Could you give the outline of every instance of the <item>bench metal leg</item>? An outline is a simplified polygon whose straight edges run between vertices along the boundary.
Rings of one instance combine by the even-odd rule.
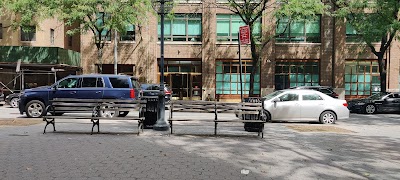
[[[170,127],[170,134],[174,133],[173,132],[172,125],[173,127],[172,121],[169,121]]]
[[[259,137],[261,132],[261,138],[263,138],[263,136],[264,132],[263,134],[264,128],[264,123],[261,123],[260,122],[258,135]]]
[[[144,121],[140,120],[138,122],[138,135],[140,135],[140,131],[144,132],[143,131],[143,122]]]
[[[45,125],[43,134],[47,133],[46,132],[46,129],[49,124],[52,124],[53,126],[53,131],[55,132],[56,131],[55,128],[55,119],[53,118],[52,117],[50,121],[49,121],[45,118],[44,117],[43,121],[46,121],[46,125]]]
[[[215,128],[214,135],[217,135],[217,124],[219,123],[215,122]]]
[[[92,119],[93,126],[92,127],[91,136],[93,133],[94,126],[96,126],[97,124],[98,132],[99,134],[99,119]]]

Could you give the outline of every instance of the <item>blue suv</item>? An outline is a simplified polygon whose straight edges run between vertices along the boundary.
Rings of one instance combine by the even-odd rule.
[[[26,113],[27,117],[38,118],[46,114],[46,108],[49,104],[49,101],[55,98],[66,98],[89,99],[137,99],[140,95],[140,85],[135,77],[124,75],[91,74],[86,75],[70,75],[58,81],[52,85],[29,89],[24,90],[20,95],[19,106],[19,110],[21,114]],[[127,111],[121,111],[123,112],[118,112],[120,117],[126,116],[129,112]]]

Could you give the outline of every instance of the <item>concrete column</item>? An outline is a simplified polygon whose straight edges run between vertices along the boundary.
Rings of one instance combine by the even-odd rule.
[[[260,74],[261,78],[261,96],[263,96],[270,93],[274,91],[275,87],[274,82],[275,84],[275,40],[271,39],[268,43],[261,51],[261,70]],[[274,35],[275,34],[276,24],[276,20],[273,15],[271,9],[266,9],[264,13],[262,20],[263,27],[262,28],[263,37],[270,37]],[[273,7],[270,5],[266,6],[269,7]],[[275,2],[271,1],[273,2],[269,2],[269,4]]]
[[[202,96],[202,100],[206,100],[209,95],[213,100],[215,97],[215,88],[216,84],[215,79],[215,71],[216,73],[215,65],[216,53],[215,55],[216,43],[216,8],[209,8],[214,6],[210,4],[216,4],[215,0],[204,0],[202,6],[203,4],[202,25],[202,40],[203,38],[202,45],[202,85],[203,91]]]
[[[344,99],[345,97],[345,84],[344,80],[345,74],[345,64],[346,60],[345,55],[346,41],[346,37],[345,33],[346,29],[345,23],[343,19],[335,18],[334,20],[333,18],[334,24],[334,32],[333,37],[334,41],[333,62],[333,70],[334,74],[333,75],[334,79],[332,85],[334,89],[334,91],[338,94],[340,99]]]
[[[399,83],[400,85],[399,79],[399,75],[400,75],[399,71],[399,67],[400,63],[399,64],[400,58],[400,42],[397,40],[393,41],[392,42],[392,43],[386,54],[387,60],[388,58],[387,77],[387,91],[392,92],[399,92]]]
[[[320,85],[329,86],[333,86],[333,77],[331,76],[335,75],[332,73],[334,68],[333,61],[333,53],[334,43],[333,39],[334,31],[334,22],[333,17],[325,16],[327,15],[322,15],[321,20],[321,34],[320,65]]]

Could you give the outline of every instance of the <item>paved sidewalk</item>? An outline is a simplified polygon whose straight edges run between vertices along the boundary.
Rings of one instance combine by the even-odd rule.
[[[0,127],[0,179],[18,180],[23,179],[183,179],[327,179],[400,179],[400,156],[398,152],[400,143],[400,138],[397,134],[388,136],[368,133],[356,128],[352,121],[338,122],[337,127],[348,129],[354,131],[349,133],[317,132],[299,132],[286,127],[290,125],[321,126],[318,124],[290,123],[276,123],[266,124],[264,139],[260,139],[256,133],[245,132],[241,125],[221,123],[218,137],[213,136],[213,124],[206,125],[195,123],[177,123],[174,127],[175,135],[169,135],[169,131],[155,131],[147,128],[143,134],[137,137],[137,122],[119,121],[108,121],[100,125],[101,133],[90,135],[91,122],[83,120],[73,123],[63,120],[64,123],[56,123],[57,133],[48,128],[48,133],[42,134],[44,123],[30,126],[22,126]],[[400,122],[388,119],[387,123],[392,122],[391,127],[399,127]],[[194,114],[180,114],[184,116],[194,116]],[[374,118],[365,121],[374,122]],[[353,121],[362,121],[357,119]]]

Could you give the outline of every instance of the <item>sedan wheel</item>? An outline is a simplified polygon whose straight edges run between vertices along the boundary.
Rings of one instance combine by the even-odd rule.
[[[336,120],[336,114],[335,116],[334,112],[330,111],[327,111],[323,112],[320,116],[319,121],[320,119],[320,123],[325,124],[334,124]]]
[[[371,104],[367,104],[365,107],[365,113],[368,114],[372,114],[376,112],[376,108],[375,105]]]
[[[41,101],[35,100],[33,100],[27,103],[25,111],[26,111],[26,115],[30,118],[37,118],[42,117],[45,113],[45,109],[44,105]]]
[[[10,101],[10,106],[14,108],[17,108],[18,106],[18,98],[12,98]]]

